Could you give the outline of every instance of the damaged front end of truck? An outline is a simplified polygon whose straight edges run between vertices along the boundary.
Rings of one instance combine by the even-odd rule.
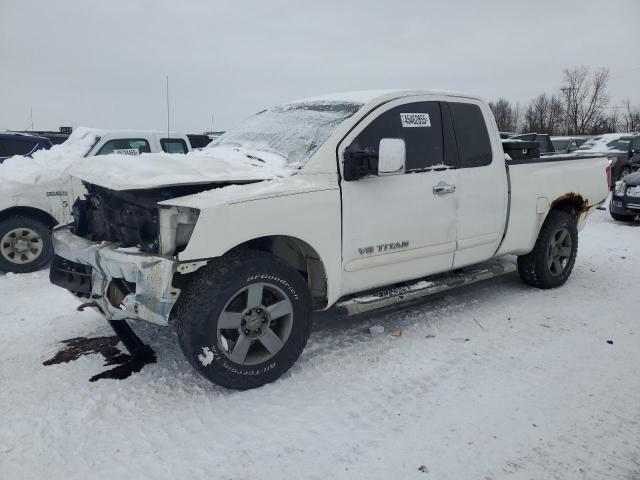
[[[197,209],[159,204],[164,201],[230,185],[226,183],[175,186],[154,189],[118,191],[87,183],[85,186],[88,192],[84,199],[78,199],[73,208],[74,223],[56,228],[53,233],[53,245],[56,254],[50,268],[50,279],[52,283],[66,289],[83,302],[83,306],[97,309],[109,320],[139,319],[167,326],[174,305],[180,293],[180,282],[176,274],[186,275],[203,266],[206,262],[179,262],[176,255],[185,248],[193,232],[199,213]]]

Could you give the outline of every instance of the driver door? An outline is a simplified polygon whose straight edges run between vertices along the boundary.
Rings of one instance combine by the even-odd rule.
[[[338,146],[339,162],[344,171],[343,161],[345,149],[373,152],[375,159],[382,139],[403,139],[406,147],[405,172],[388,175],[371,175],[351,181],[343,180],[341,185],[343,212],[343,293],[351,293],[450,270],[452,266],[456,247],[458,196],[456,188],[458,178],[457,165],[457,149],[448,109],[441,108],[441,98],[433,96],[420,97],[416,96],[386,103],[369,114]]]

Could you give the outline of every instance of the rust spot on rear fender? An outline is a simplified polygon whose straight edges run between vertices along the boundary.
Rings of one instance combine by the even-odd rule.
[[[588,199],[583,198],[581,194],[573,192],[569,192],[555,199],[551,204],[550,209],[558,208],[562,208],[563,206],[567,206],[571,207],[571,211],[575,214],[579,221],[581,216],[586,214],[589,208],[589,204]]]
[[[552,209],[561,203],[565,203],[573,205],[576,209],[576,213],[581,213],[585,211],[589,208],[588,200],[583,198],[582,194],[571,192],[569,192],[555,199],[551,204]]]

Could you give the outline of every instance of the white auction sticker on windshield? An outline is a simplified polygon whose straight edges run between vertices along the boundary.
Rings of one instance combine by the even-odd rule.
[[[112,153],[118,154],[131,155],[139,155],[140,153],[138,149],[134,148],[127,148],[125,149],[114,149]]]
[[[402,125],[404,127],[421,127],[425,128],[427,127],[431,127],[430,117],[428,113],[400,113]]]

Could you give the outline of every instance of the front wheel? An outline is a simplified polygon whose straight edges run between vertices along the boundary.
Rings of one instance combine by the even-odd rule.
[[[255,251],[241,251],[212,261],[201,270],[181,295],[177,311],[177,329],[179,342],[183,352],[192,366],[207,379],[224,387],[243,390],[257,387],[276,380],[295,363],[305,346],[311,330],[311,304],[309,292],[304,278],[280,259],[267,253]]]
[[[0,221],[0,271],[18,273],[26,273],[39,270],[49,263],[53,256],[53,250],[50,228],[41,221],[26,216],[13,216]]]
[[[553,209],[548,215],[542,227],[533,250],[529,254],[518,257],[518,271],[522,280],[527,284],[542,289],[554,288],[564,284],[570,275],[574,265],[577,254],[578,240],[578,233],[575,217],[567,212]]]

